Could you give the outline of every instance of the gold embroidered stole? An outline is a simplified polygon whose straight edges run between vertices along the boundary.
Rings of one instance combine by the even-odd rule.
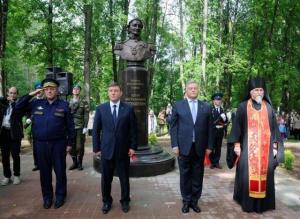
[[[248,131],[248,156],[249,178],[249,196],[255,198],[266,198],[266,188],[268,165],[269,159],[270,137],[271,133],[270,131],[268,114],[266,102],[263,100],[260,110],[256,110],[252,105],[252,100],[250,99],[247,104]]]

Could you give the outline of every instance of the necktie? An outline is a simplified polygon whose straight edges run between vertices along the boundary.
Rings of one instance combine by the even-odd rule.
[[[116,125],[117,119],[117,114],[116,109],[117,105],[113,105],[113,120],[115,125]]]
[[[9,107],[7,109],[6,115],[11,115],[12,109],[12,105],[13,104],[9,103]]]
[[[192,114],[194,124],[196,120],[196,115],[197,117],[196,112],[196,105],[195,107],[196,101],[192,100]]]

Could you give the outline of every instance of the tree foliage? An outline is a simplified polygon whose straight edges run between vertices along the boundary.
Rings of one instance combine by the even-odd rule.
[[[300,2],[292,0],[281,1],[277,0],[208,0],[208,11],[206,49],[206,61],[205,70],[208,84],[202,86],[202,72],[201,63],[203,51],[203,0],[184,0],[180,1],[160,0],[112,0],[108,1],[100,0],[26,0],[11,0],[9,3],[6,36],[6,48],[5,55],[1,62],[5,59],[6,87],[14,85],[18,87],[22,95],[32,89],[34,81],[43,78],[49,63],[49,47],[52,48],[53,66],[59,66],[74,74],[74,81],[83,85],[84,55],[84,4],[92,4],[91,55],[90,71],[91,103],[92,107],[106,100],[106,91],[108,83],[118,76],[124,65],[112,54],[112,47],[115,42],[123,40],[126,35],[126,22],[133,17],[139,17],[144,21],[143,40],[156,43],[157,52],[154,58],[148,61],[147,67],[151,73],[151,87],[150,106],[156,113],[168,103],[183,97],[182,83],[190,79],[198,80],[201,85],[201,98],[209,100],[212,93],[216,91],[222,91],[225,95],[224,99],[226,107],[236,107],[243,96],[246,80],[253,75],[260,75],[266,78],[271,97],[274,107],[284,110],[300,110],[300,9]],[[180,14],[183,19],[183,39],[180,35]],[[49,27],[49,15],[52,20],[51,26],[52,32]],[[179,11],[179,3],[182,3],[182,11]],[[50,3],[52,7],[52,15],[49,10]],[[179,76],[182,68],[183,76]]]

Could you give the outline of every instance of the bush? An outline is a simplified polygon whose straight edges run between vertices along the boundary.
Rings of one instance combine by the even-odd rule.
[[[156,145],[158,141],[157,142],[157,138],[156,134],[152,134],[154,133],[150,134],[148,139],[150,144],[152,145]]]
[[[292,170],[293,168],[293,164],[295,160],[295,156],[291,150],[290,149],[286,149],[284,152],[284,158],[285,156],[284,163],[284,167],[288,170]]]

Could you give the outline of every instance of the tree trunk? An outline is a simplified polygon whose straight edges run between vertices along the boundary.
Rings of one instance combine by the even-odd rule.
[[[229,48],[231,59],[234,59],[234,55],[235,51],[234,48],[235,46],[236,30],[237,16],[238,12],[239,0],[236,0],[233,15],[232,17],[231,28],[229,28],[229,32],[231,37],[230,47]],[[227,89],[227,95],[225,95],[224,102],[224,107],[227,108],[231,105],[230,102],[230,98],[232,95],[232,84],[233,76],[231,71],[227,71],[228,75],[227,76],[227,86],[226,91]]]
[[[113,77],[114,81],[118,81],[117,67],[117,63],[116,56],[114,53],[115,39],[114,25],[113,18],[114,15],[113,10],[113,0],[109,0],[109,4],[110,22],[110,36],[111,42],[112,60],[112,65]]]
[[[182,0],[179,0],[179,9],[180,27],[180,40],[179,57],[180,61],[179,59],[180,64],[179,68],[180,74],[180,79],[182,90],[183,95],[185,91],[184,71],[184,64],[183,66],[184,58],[184,40],[183,42],[184,37],[183,30],[184,26],[183,19],[183,4]]]
[[[202,41],[202,55],[201,66],[202,78],[203,84],[202,82],[203,88],[202,90],[204,94],[206,93],[207,85],[206,65],[206,56],[207,50],[206,46],[207,34],[208,13],[208,0],[204,0],[203,15],[203,24]]]
[[[278,7],[279,3],[279,0],[276,0],[275,3],[274,7],[274,11],[272,21],[270,30],[268,39],[269,43],[269,47],[271,47],[272,43],[273,32],[274,30],[275,20],[277,16]]]
[[[52,67],[54,66],[53,55],[53,7],[52,0],[49,0],[48,7],[47,27],[48,31],[47,48],[47,61],[48,67]]]
[[[90,105],[90,75],[91,55],[91,36],[92,16],[92,5],[84,5],[84,12],[85,18],[84,22],[85,24],[85,39],[84,58],[84,91],[86,99],[89,105]]]
[[[121,35],[121,42],[124,42],[126,40],[127,32],[128,15],[129,11],[129,6],[130,0],[123,0],[123,13],[126,17],[127,18],[125,22],[124,20],[124,24],[125,24],[122,30]],[[125,64],[126,63],[123,59],[119,58],[118,67],[118,79],[122,78],[120,76],[120,75],[125,68],[126,67]]]
[[[8,5],[9,1],[8,0],[4,0],[0,2],[0,87],[0,96],[4,96],[6,92],[5,93],[6,88],[6,84],[5,65],[5,60],[6,40],[6,33],[7,21],[8,9]]]
[[[218,42],[219,40],[219,44],[218,61],[218,71],[216,79],[216,85],[219,89],[220,84],[220,80],[222,69],[222,41],[223,23],[223,4],[224,0],[220,0],[219,3],[219,37]]]
[[[95,55],[96,60],[95,67],[95,73],[97,80],[98,81],[100,82],[102,78],[102,70],[101,65],[102,67],[102,61],[101,52],[97,49],[96,48]],[[101,86],[96,86],[95,91],[96,89],[95,95],[96,95],[95,99],[96,97],[96,103],[101,103],[100,93],[101,89]]]
[[[282,45],[283,45],[284,56],[283,61],[286,62],[290,61],[291,51],[290,52],[291,49],[289,43],[289,34],[291,26],[291,18],[294,13],[294,9],[288,11],[284,18],[285,22],[285,25],[283,37],[283,41]],[[289,102],[290,104],[290,101],[289,82],[287,78],[284,78],[282,82],[283,87],[282,90],[281,106],[281,110],[286,112],[290,112],[291,108]]]
[[[153,10],[152,26],[151,30],[150,39],[151,43],[155,44],[156,42],[157,30],[158,14],[159,0],[153,0]],[[151,94],[152,93],[154,72],[155,71],[154,67],[154,63],[155,57],[151,57],[148,64],[149,68],[149,89],[150,87],[149,98]]]

